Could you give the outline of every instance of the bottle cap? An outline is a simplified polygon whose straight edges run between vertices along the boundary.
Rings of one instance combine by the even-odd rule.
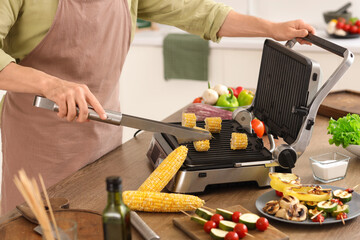
[[[120,191],[121,191],[121,187],[122,181],[120,177],[118,176],[110,176],[106,178],[106,187],[107,191],[113,192]]]

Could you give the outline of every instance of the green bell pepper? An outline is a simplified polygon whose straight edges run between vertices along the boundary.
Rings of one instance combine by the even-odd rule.
[[[254,93],[251,91],[247,90],[243,89],[245,90],[242,90],[239,94],[237,99],[239,104],[239,106],[244,106],[251,105],[252,102],[254,98]]]
[[[230,88],[228,88],[228,89],[230,93],[228,94],[224,94],[220,96],[216,103],[216,106],[224,107],[226,110],[233,111],[239,106],[237,99],[234,95],[233,90]]]

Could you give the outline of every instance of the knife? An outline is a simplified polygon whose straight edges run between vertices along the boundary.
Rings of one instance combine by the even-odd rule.
[[[129,115],[123,114],[119,112],[109,110],[105,110],[107,117],[105,120],[101,119],[91,106],[89,106],[89,110],[88,119],[111,124],[116,125],[120,125],[133,128],[144,130],[152,132],[160,132],[172,135],[176,137],[179,143],[191,142],[201,140],[208,140],[212,137],[209,132],[198,129],[189,128],[173,124],[147,119]],[[58,105],[54,102],[46,98],[39,96],[35,96],[33,105],[36,107],[51,110],[55,112],[59,111]],[[77,112],[78,115],[78,109]]]
[[[137,229],[137,230],[142,236],[145,240],[158,240],[161,238],[144,222],[136,212],[132,211],[130,213],[130,220],[133,227]]]

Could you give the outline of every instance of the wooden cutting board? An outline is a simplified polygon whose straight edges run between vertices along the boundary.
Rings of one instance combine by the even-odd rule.
[[[78,231],[78,240],[102,240],[103,238],[102,219],[101,214],[94,212],[86,210],[67,209],[65,210],[55,210],[54,212],[55,218],[64,219],[71,219],[76,221],[78,225],[77,229]],[[0,225],[0,240],[40,240],[43,238],[33,230],[37,225],[26,220],[23,216],[20,216],[15,218],[4,224]]]
[[[212,239],[209,234],[208,234],[203,230],[203,226],[195,222],[190,220],[188,216],[176,218],[173,219],[173,224],[189,236],[192,240],[210,240]],[[267,229],[267,230],[263,232],[256,230],[249,230],[249,233],[255,237],[255,238],[248,236],[244,237],[243,239],[269,240],[288,240],[289,238],[287,235],[272,226]],[[233,211],[238,211],[242,213],[249,213],[249,211],[240,205],[236,205],[229,207],[225,208],[226,210]]]
[[[341,91],[336,91],[329,93],[320,106],[318,112],[318,114],[336,119],[345,116],[349,113],[353,113],[360,114],[360,104],[359,106],[360,98],[360,92],[349,90],[339,90]]]

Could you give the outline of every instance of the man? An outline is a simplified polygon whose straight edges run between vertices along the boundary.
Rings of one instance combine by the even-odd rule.
[[[88,105],[92,106],[102,119],[107,119],[103,108],[119,111],[119,77],[135,29],[137,17],[146,20],[172,25],[207,39],[217,42],[223,37],[271,37],[277,40],[286,40],[306,36],[309,32],[314,33],[314,28],[300,20],[281,23],[275,23],[258,18],[239,14],[224,5],[208,0],[98,0],[94,1],[78,0],[0,0],[0,89],[7,90],[3,108],[1,125],[3,148],[3,168],[1,213],[4,214],[23,201],[13,182],[13,177],[22,167],[32,178],[40,173],[43,177],[47,186],[52,185],[87,164],[97,159],[121,144],[121,128],[95,122],[87,122]],[[49,111],[32,107],[32,102],[36,94],[44,96],[59,104],[59,111],[57,115]],[[76,105],[79,109],[79,114],[76,118]]]

